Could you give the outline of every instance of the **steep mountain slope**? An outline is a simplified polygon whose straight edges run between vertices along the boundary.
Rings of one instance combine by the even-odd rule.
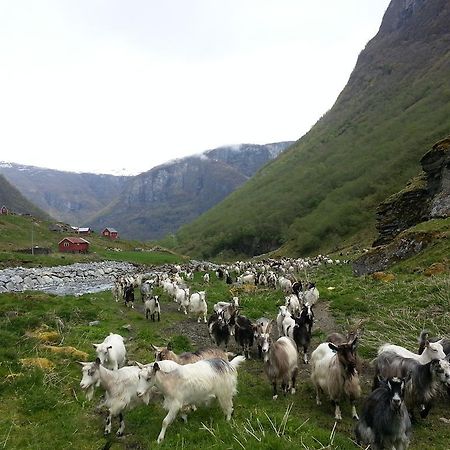
[[[88,218],[102,209],[118,196],[127,182],[129,177],[87,173],[78,173],[68,172],[10,163],[0,163],[0,172],[32,202],[59,220],[76,225],[81,225],[86,222]]]
[[[133,178],[124,189],[120,196],[94,218],[88,224],[95,228],[105,224],[111,225],[120,230],[121,236],[143,240],[159,238],[175,231],[183,224],[188,223],[219,202],[241,185],[264,164],[275,157],[292,142],[263,145],[255,145],[245,144],[233,147],[225,147],[207,151],[202,154],[172,161],[152,169]]]
[[[386,12],[378,33],[361,53],[347,84],[332,107],[306,135],[274,161],[265,166],[258,174],[223,202],[178,232],[174,243],[184,253],[209,256],[224,252],[244,253],[250,255],[262,253],[281,247],[280,253],[298,254],[332,249],[356,234],[375,237],[374,212],[379,202],[402,187],[419,169],[419,163],[423,150],[450,132],[450,3],[446,0],[392,0]]]
[[[45,212],[38,208],[25,198],[20,192],[20,191],[10,184],[4,176],[0,174],[0,207],[6,206],[8,210],[14,213],[27,214],[44,219],[49,219],[50,217]]]

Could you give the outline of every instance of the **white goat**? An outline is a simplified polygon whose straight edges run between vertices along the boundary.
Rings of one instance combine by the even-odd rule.
[[[207,323],[207,317],[206,319],[207,313],[206,292],[204,291],[194,292],[190,297],[189,304],[189,312],[197,315],[197,321],[200,322],[203,315],[204,323]]]
[[[284,305],[283,305],[279,307],[279,311],[276,319],[278,331],[278,335],[279,337],[284,336],[283,323],[285,317],[290,317],[291,315],[286,306]]]
[[[385,352],[392,352],[404,358],[409,358],[414,359],[421,364],[425,364],[429,362],[433,359],[442,359],[446,356],[443,350],[443,346],[437,342],[433,343],[426,340],[424,351],[420,355],[412,352],[400,346],[392,344],[385,344],[380,347],[378,351],[378,355]]]
[[[349,397],[352,407],[352,417],[358,419],[355,405],[355,401],[360,397],[361,391],[358,373],[356,369],[356,338],[352,341],[347,343],[336,345],[330,342],[326,342],[319,345],[314,351],[311,356],[311,378],[316,390],[316,401],[317,405],[321,404],[319,393],[323,391],[327,393],[332,402],[335,406],[335,419],[341,421],[342,417],[339,402],[343,396]]]
[[[290,295],[285,297],[285,305],[292,316],[297,316],[300,314],[300,310],[301,308],[299,300],[296,295],[292,294]]]
[[[204,283],[209,283],[210,281],[210,277],[209,273],[205,273],[203,276],[203,279]]]
[[[94,347],[102,365],[109,369],[116,370],[125,365],[126,359],[126,349],[124,343],[123,337],[121,335],[110,333],[104,340],[101,344],[93,344],[93,348]]]
[[[113,417],[119,416],[120,425],[117,433],[117,437],[123,434],[125,426],[123,415],[124,410],[133,408],[137,403],[142,402],[148,404],[150,397],[150,392],[139,398],[137,395],[138,377],[140,370],[138,367],[130,366],[123,367],[117,370],[110,370],[100,364],[100,359],[98,358],[93,362],[79,362],[82,366],[82,379],[80,383],[81,389],[85,390],[88,400],[92,399],[94,388],[98,384],[105,389],[105,400],[104,404],[108,409],[109,413],[105,425],[104,434],[110,434]]]
[[[187,314],[187,309],[189,305],[189,295],[190,293],[189,288],[182,288],[177,286],[174,294],[175,300],[175,302],[180,304],[178,305],[180,305],[178,309],[179,311],[183,308],[184,314]]]
[[[278,282],[280,289],[287,294],[289,294],[292,290],[292,283],[289,279],[282,276],[280,278],[279,276]]]
[[[158,444],[164,440],[167,427],[173,422],[181,408],[186,404],[195,405],[202,403],[208,403],[212,397],[216,397],[228,421],[230,420],[233,410],[233,397],[236,393],[237,377],[237,368],[246,359],[242,356],[238,356],[229,362],[219,359],[202,360],[192,364],[182,365],[170,372],[164,371],[157,361],[151,369],[143,370],[139,378],[139,383],[137,392],[138,396],[144,396],[152,386],[156,386],[162,393],[164,397],[164,408],[169,411],[162,423],[161,431],[157,439]]]

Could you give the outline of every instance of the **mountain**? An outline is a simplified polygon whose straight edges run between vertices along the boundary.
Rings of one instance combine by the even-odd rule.
[[[128,181],[130,177],[100,174],[67,172],[31,166],[2,162],[0,166],[0,173],[6,177],[8,181],[18,188],[25,197],[52,216],[61,221],[75,225],[82,225],[93,215],[105,207],[118,196]]]
[[[168,162],[130,179],[121,194],[95,217],[89,221],[89,225],[95,229],[108,224],[119,230],[122,237],[144,240],[156,239],[175,232],[180,226],[191,221],[215,205],[244,183],[263,165],[277,156],[293,142],[283,142],[263,145],[244,144],[213,149],[200,154]]]
[[[19,190],[14,187],[4,176],[0,174],[0,207],[5,206],[11,213],[27,214],[44,219],[49,219],[50,217],[43,211],[34,205],[21,194]]]
[[[296,255],[336,249],[345,244],[363,238],[368,242],[376,236],[374,212],[381,201],[400,189],[421,168],[419,163],[423,150],[450,133],[450,2],[446,0],[392,0],[385,13],[379,31],[360,54],[347,84],[330,110],[315,124],[311,130],[275,160],[269,163],[244,185],[225,200],[179,231],[173,240],[174,246],[183,253],[207,257],[232,254],[256,255],[277,249],[280,254]]]

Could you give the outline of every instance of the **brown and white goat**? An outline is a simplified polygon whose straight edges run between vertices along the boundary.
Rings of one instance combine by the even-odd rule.
[[[152,347],[155,352],[155,361],[171,360],[176,362],[181,365],[193,363],[200,360],[216,358],[221,358],[228,362],[228,354],[222,350],[218,348],[209,348],[201,349],[195,352],[185,352],[178,355],[173,352],[170,344],[165,347],[158,347],[151,344]]]
[[[271,324],[269,324],[267,332],[261,336],[262,340],[262,349],[264,364],[264,371],[267,377],[272,384],[273,388],[273,399],[278,399],[277,388],[277,383],[281,382],[282,391],[286,394],[290,390],[293,395],[295,392],[295,385],[298,368],[298,355],[295,342],[288,337],[283,336],[273,343],[270,336],[271,328]]]
[[[352,406],[352,417],[358,420],[355,403],[361,394],[358,372],[356,368],[356,354],[355,356],[357,338],[355,337],[352,341],[336,345],[330,342],[326,342],[319,345],[313,352],[311,356],[311,363],[312,367],[311,378],[316,390],[316,399],[317,405],[321,405],[320,394],[321,391],[327,393],[330,399],[335,406],[335,420],[341,420],[342,418],[340,407],[340,402],[343,397],[349,398]]]

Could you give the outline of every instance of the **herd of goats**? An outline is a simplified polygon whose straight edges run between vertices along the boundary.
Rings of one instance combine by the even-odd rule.
[[[144,365],[137,363],[128,367],[124,340],[120,335],[111,333],[101,344],[94,344],[97,355],[95,362],[82,363],[82,379],[80,384],[88,399],[92,398],[95,386],[101,386],[105,391],[104,405],[109,410],[104,432],[110,434],[112,417],[118,417],[120,423],[117,435],[122,436],[125,426],[122,412],[141,402],[148,404],[150,399],[163,398],[163,407],[167,410],[157,442],[164,440],[167,428],[179,413],[185,421],[187,412],[216,398],[227,419],[231,418],[237,382],[237,369],[244,360],[250,358],[250,349],[256,341],[259,356],[263,361],[264,372],[273,387],[273,399],[277,398],[277,385],[281,384],[282,393],[294,393],[298,368],[299,353],[303,352],[303,362],[311,365],[311,379],[316,391],[316,403],[321,404],[320,394],[325,394],[335,407],[334,416],[337,421],[342,419],[340,407],[341,400],[348,399],[352,407],[352,417],[357,420],[355,431],[357,443],[375,449],[405,449],[409,446],[414,413],[418,410],[422,418],[426,417],[434,400],[439,396],[450,395],[450,340],[445,338],[431,338],[426,331],[421,332],[419,352],[415,353],[395,344],[385,344],[379,348],[378,355],[372,363],[375,371],[372,391],[364,401],[359,417],[356,410],[356,402],[361,395],[358,367],[357,346],[359,335],[359,327],[346,334],[332,333],[312,353],[308,362],[308,352],[314,320],[314,305],[319,301],[319,292],[314,283],[296,281],[295,275],[315,265],[337,263],[323,256],[315,259],[271,260],[254,263],[238,262],[231,266],[214,266],[205,263],[192,266],[167,266],[165,270],[145,275],[118,277],[112,291],[115,301],[124,301],[127,306],[133,306],[135,289],[140,288],[146,318],[159,321],[161,312],[159,296],[154,294],[157,287],[167,293],[185,314],[191,313],[207,324],[213,346],[191,353],[175,354],[170,347],[154,347],[156,362]],[[193,279],[194,271],[203,271],[203,282],[206,287],[213,275],[229,284],[254,284],[281,289],[285,294],[285,304],[281,305],[275,322],[264,317],[253,321],[241,314],[238,297],[214,304],[214,312],[207,318],[206,291],[190,292],[187,283]],[[242,350],[242,355],[235,356],[227,350],[231,335]]]

